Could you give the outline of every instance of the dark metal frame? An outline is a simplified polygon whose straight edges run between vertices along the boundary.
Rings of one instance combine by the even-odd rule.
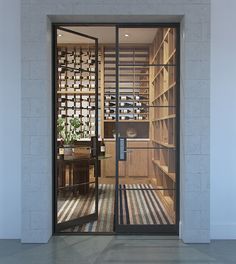
[[[77,32],[58,26],[59,27],[54,27],[53,31],[54,53],[53,51],[54,57],[54,67],[53,71],[54,75],[54,105],[55,103],[54,112],[54,120],[53,124],[54,132],[54,137],[53,141],[54,147],[54,166],[53,171],[55,188],[54,189],[54,200],[55,198],[54,207],[55,212],[54,219],[54,231],[59,232],[64,229],[69,228],[72,226],[83,224],[88,222],[97,220],[98,216],[98,157],[99,153],[98,144],[98,39],[94,37],[81,33]],[[58,189],[56,177],[55,178],[56,172],[56,162],[57,150],[56,118],[56,108],[57,104],[56,97],[57,99],[56,89],[57,71],[55,70],[57,67],[57,30],[59,30],[94,40],[95,48],[95,107],[95,140],[93,146],[93,152],[95,149],[94,162],[94,166],[95,182],[91,182],[95,184],[95,212],[91,214],[80,217],[61,223],[57,224],[57,189]]]
[[[113,235],[114,233],[123,234],[128,234],[132,235],[137,234],[146,235],[144,234],[155,235],[159,234],[162,235],[179,235],[180,203],[179,205],[180,197],[180,24],[178,23],[52,23],[52,76],[53,74],[52,83],[52,96],[53,100],[52,113],[53,114],[52,125],[53,130],[52,137],[52,148],[53,146],[52,157],[53,163],[52,170],[53,178],[52,176],[53,184],[53,233],[56,235],[90,235],[88,234],[97,235]],[[56,111],[56,77],[57,72],[56,71],[56,42],[57,36],[56,31],[59,26],[110,26],[116,28],[116,82],[118,88],[119,78],[119,63],[118,65],[119,57],[119,28],[138,28],[171,27],[176,29],[176,51],[177,49],[176,58],[176,89],[177,87],[176,96],[176,173],[176,190],[175,188],[176,196],[176,214],[175,225],[129,225],[129,229],[118,226],[118,191],[119,181],[118,177],[119,173],[119,169],[116,165],[116,187],[115,202],[116,206],[115,211],[116,215],[114,224],[115,228],[114,232],[57,232],[56,225],[57,227],[57,211],[56,207],[57,197],[56,191],[57,187],[57,181],[55,180],[56,164],[56,141],[55,143],[56,127],[55,117]],[[116,110],[116,138],[118,138],[119,118],[119,112]],[[116,162],[118,165],[119,149],[119,141],[116,139]],[[117,108],[119,101],[118,96],[116,96],[116,102]],[[98,123],[96,123],[96,129],[98,129]],[[98,102],[98,96],[96,96],[97,100],[96,105]],[[117,88],[116,95],[119,93]],[[169,67],[174,65],[165,65]],[[161,66],[159,63],[157,66]],[[96,109],[97,113],[98,109]]]
[[[127,25],[123,24],[121,25],[116,25],[116,185],[115,192],[116,190],[115,200],[116,198],[115,207],[115,232],[119,233],[128,234],[133,233],[138,234],[159,233],[166,234],[175,235],[179,234],[179,192],[176,190],[179,190],[179,133],[179,120],[177,120],[179,117],[179,99],[176,98],[176,132],[175,130],[176,142],[176,160],[176,187],[175,191],[176,193],[175,210],[176,214],[175,224],[171,225],[170,224],[164,225],[129,225],[119,224],[118,220],[119,216],[118,200],[119,192],[123,189],[119,187],[119,163],[120,149],[118,137],[119,137],[119,78],[119,66],[126,66],[130,67],[141,66],[153,67],[158,66],[170,66],[177,67],[176,78],[179,78],[179,40],[179,23],[168,27],[176,28],[177,32],[176,37],[176,44],[175,42],[177,53],[176,64],[139,64],[131,65],[123,64],[119,62],[119,28],[145,28],[156,27],[156,25],[145,25],[129,24]],[[177,87],[176,97],[179,97],[179,79],[177,81],[176,79]],[[163,190],[165,189],[152,188],[144,190]],[[132,189],[132,191],[141,190],[139,189]],[[134,149],[134,148],[128,148],[126,149]],[[141,148],[135,148],[136,150]]]

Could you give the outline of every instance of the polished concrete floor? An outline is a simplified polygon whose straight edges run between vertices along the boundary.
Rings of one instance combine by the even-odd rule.
[[[210,244],[183,244],[180,240],[171,237],[139,236],[63,236],[59,237],[53,237],[48,244],[22,244],[16,240],[0,240],[0,263],[3,264],[83,264],[108,264],[106,263],[116,264],[121,263],[130,264],[175,263],[193,264],[208,263],[232,263],[236,264],[236,241],[214,241]]]

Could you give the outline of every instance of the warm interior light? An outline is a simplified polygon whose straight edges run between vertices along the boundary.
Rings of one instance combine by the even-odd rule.
[[[129,34],[125,34],[125,37],[129,37]]]
[[[58,34],[58,37],[62,37],[62,34]]]

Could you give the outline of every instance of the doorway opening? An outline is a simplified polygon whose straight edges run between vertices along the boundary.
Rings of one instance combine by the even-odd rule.
[[[54,228],[56,233],[87,233],[173,234],[178,234],[179,209],[179,24],[163,24],[123,25],[54,25],[54,66],[54,124]]]

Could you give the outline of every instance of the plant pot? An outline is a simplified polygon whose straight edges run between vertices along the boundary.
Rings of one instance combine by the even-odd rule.
[[[70,145],[64,145],[64,157],[72,157],[73,153],[73,147]]]

